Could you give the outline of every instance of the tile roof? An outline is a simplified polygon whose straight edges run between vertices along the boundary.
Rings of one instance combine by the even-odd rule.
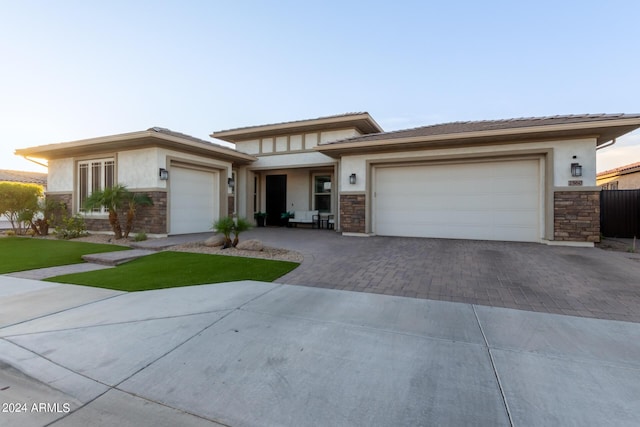
[[[233,150],[233,148],[197,138],[190,135],[170,130],[169,128],[157,127],[152,127],[146,130],[151,131],[188,140],[199,143],[204,144],[208,146],[216,146]]]
[[[267,125],[257,125],[242,127],[227,129],[214,132],[216,133],[231,132],[239,130],[247,130],[255,128],[260,128],[266,126],[276,126],[293,124],[307,122],[311,121],[322,120],[354,116],[369,114],[366,112],[347,112],[349,113],[335,114],[337,115],[324,116],[311,119],[306,119],[290,121],[275,123],[271,123]]]
[[[631,118],[640,118],[640,114],[585,114],[581,115],[562,115],[539,117],[518,118],[502,120],[464,121],[432,125],[408,129],[365,135],[348,139],[325,143],[324,145],[339,143],[359,142],[416,137],[422,137],[473,132],[488,131],[556,125],[590,122],[598,122]]]
[[[23,171],[7,170],[0,170],[0,181],[10,182],[33,183],[43,185],[47,185],[47,174],[43,173]]]
[[[597,174],[598,177],[611,174],[619,174],[633,169],[637,169],[640,168],[640,162],[636,162],[634,163],[622,166],[612,169],[601,172]]]

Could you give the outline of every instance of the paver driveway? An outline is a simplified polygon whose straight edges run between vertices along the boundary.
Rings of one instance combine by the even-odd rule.
[[[251,230],[242,236],[246,239],[258,238],[268,245],[298,250],[305,255],[305,260],[299,268],[277,280],[282,283],[450,301],[605,319],[640,322],[640,254],[606,251],[595,248],[576,248],[527,243],[389,237],[346,237],[332,231],[311,229],[263,228]]]

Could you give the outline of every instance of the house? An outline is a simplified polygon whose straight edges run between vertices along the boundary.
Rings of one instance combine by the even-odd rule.
[[[10,182],[34,184],[41,185],[46,191],[47,185],[47,173],[42,173],[25,171],[7,170],[0,170],[0,182]],[[7,229],[11,228],[11,223],[4,215],[0,215],[0,229]]]
[[[18,155],[48,159],[48,187],[47,196],[67,205],[70,214],[81,213],[90,231],[110,231],[107,212],[102,209],[84,213],[83,206],[84,201],[92,191],[120,183],[125,184],[131,191],[149,194],[154,206],[145,209],[134,224],[135,229],[144,231],[152,236],[209,231],[213,221],[230,213],[229,206],[233,206],[233,194],[227,191],[227,181],[232,175],[232,169],[254,161],[255,157],[218,145],[159,127],[155,127],[142,131],[16,150]]]
[[[596,185],[603,190],[613,190],[640,189],[640,162],[630,164],[596,174]]]
[[[276,224],[282,212],[316,210],[334,215],[336,230],[345,234],[478,239],[588,245],[599,240],[599,190],[596,184],[596,148],[640,127],[640,115],[617,114],[577,115],[449,123],[385,133],[368,113],[351,113],[341,115],[216,131],[210,137],[235,144],[236,150],[161,128],[132,133],[15,150],[18,155],[49,159],[49,196],[66,201],[73,211],[85,214],[90,230],[108,230],[105,212],[81,212],[82,202],[93,189],[118,182],[151,195],[156,203],[141,216],[139,226],[152,236],[208,231],[216,218],[232,213],[251,218],[254,212],[267,211],[269,223]]]

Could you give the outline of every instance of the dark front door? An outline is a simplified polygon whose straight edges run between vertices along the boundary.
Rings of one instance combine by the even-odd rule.
[[[266,175],[266,207],[267,217],[266,221],[267,225],[280,225],[280,215],[287,210],[286,203],[286,175]]]

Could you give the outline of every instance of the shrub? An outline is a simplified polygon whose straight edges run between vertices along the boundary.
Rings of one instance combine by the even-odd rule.
[[[138,242],[147,240],[147,234],[143,231],[141,231],[134,236],[134,241]]]
[[[42,195],[42,186],[35,184],[27,184],[11,182],[0,182],[0,214],[4,214],[10,222],[13,230],[16,234],[24,234],[23,223],[29,223],[39,209],[38,204],[39,199]]]
[[[83,217],[78,214],[71,217],[67,217],[62,219],[62,225],[55,227],[56,237],[59,239],[64,239],[66,240],[81,237],[88,235],[86,228],[85,222]]]

